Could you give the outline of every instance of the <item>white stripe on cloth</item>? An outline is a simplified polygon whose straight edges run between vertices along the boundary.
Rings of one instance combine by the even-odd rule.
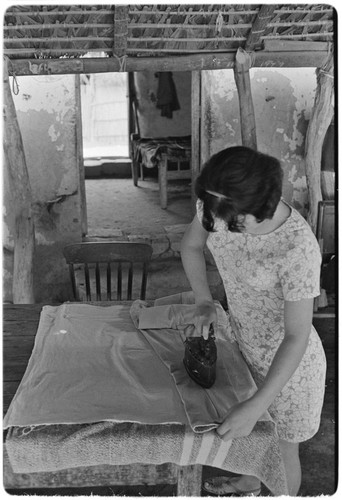
[[[184,438],[182,452],[180,460],[180,465],[187,465],[190,463],[190,459],[193,445],[194,443],[195,435],[192,430],[186,430]]]
[[[205,464],[207,464],[208,459],[211,449],[215,439],[215,435],[214,432],[208,432],[204,434],[202,434],[202,438],[200,448],[196,459],[196,463]]]
[[[227,455],[232,443],[232,440],[226,441],[222,440],[217,450],[216,455],[214,459],[211,464],[212,467],[215,467],[220,468],[223,464],[227,456]]]

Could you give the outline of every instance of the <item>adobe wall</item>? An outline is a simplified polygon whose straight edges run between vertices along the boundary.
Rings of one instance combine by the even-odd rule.
[[[172,119],[161,115],[161,110],[156,107],[159,84],[159,80],[154,72],[143,71],[134,73],[134,80],[136,91],[136,95],[138,102],[138,119],[140,127],[140,137],[151,138],[173,136],[184,136],[191,135],[191,72],[172,72],[172,76],[180,108],[179,110],[173,112]]]
[[[76,122],[75,77],[71,76],[43,76],[17,77],[19,93],[13,96],[22,136],[33,198],[33,206],[36,242],[34,269],[34,289],[36,302],[47,300],[68,300],[69,279],[68,270],[62,255],[62,249],[68,243],[81,240],[81,212],[76,142]],[[3,241],[5,248],[3,283],[3,301],[12,300],[13,239],[14,219],[10,206],[16,201],[11,199],[7,171],[5,167],[3,182],[4,202],[5,210],[3,228]]]
[[[305,216],[307,208],[307,190],[304,160],[304,152],[306,131],[314,103],[316,84],[315,68],[252,68],[250,71],[251,87],[255,113],[258,149],[281,160],[284,170],[284,180],[283,197]],[[226,147],[241,144],[240,121],[238,98],[233,70],[202,71],[202,121],[203,125],[201,141],[202,145],[202,160],[206,161],[211,155]]]

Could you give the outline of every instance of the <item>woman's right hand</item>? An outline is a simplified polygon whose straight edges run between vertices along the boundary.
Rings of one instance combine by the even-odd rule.
[[[196,334],[204,336],[204,339],[208,339],[210,326],[213,322],[214,327],[214,331],[216,328],[217,318],[217,314],[215,305],[213,301],[208,300],[203,302],[197,303],[196,312],[194,323],[196,330]]]

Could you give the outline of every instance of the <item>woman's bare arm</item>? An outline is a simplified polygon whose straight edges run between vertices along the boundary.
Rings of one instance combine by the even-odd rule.
[[[196,321],[196,328],[197,332],[207,338],[210,324],[216,321],[216,310],[209,287],[207,278],[206,265],[204,254],[204,249],[208,235],[208,232],[203,228],[196,215],[187,229],[182,240],[181,247],[181,256],[184,269],[195,296],[195,300],[198,310]]]

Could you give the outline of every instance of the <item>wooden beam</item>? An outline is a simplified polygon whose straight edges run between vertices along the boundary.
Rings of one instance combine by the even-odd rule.
[[[244,47],[246,51],[252,51],[259,47],[261,41],[261,37],[267,27],[268,22],[273,16],[276,5],[271,5],[263,4],[260,9],[253,23]]]
[[[240,116],[241,128],[242,144],[253,149],[257,149],[256,127],[250,80],[249,70],[250,66],[250,56],[244,49],[239,48],[236,54],[236,63],[234,69],[234,75],[238,93],[239,99]]]
[[[313,111],[309,123],[306,136],[305,147],[305,164],[306,174],[309,196],[309,211],[307,220],[316,235],[316,231],[318,210],[318,203],[322,200],[321,183],[321,163],[323,142],[328,128],[334,115],[334,67],[333,50],[322,67],[317,69],[317,85]]]
[[[28,303],[34,303],[33,280],[33,267],[35,236],[32,208],[32,196],[26,162],[22,138],[19,126],[15,107],[10,86],[7,65],[8,61],[5,59],[3,80],[4,82],[4,99],[3,103],[4,117],[4,148],[7,167],[8,165],[10,182],[14,203],[12,209],[15,215],[14,242],[14,251],[13,284],[12,288],[13,296],[13,303],[17,304]]]
[[[115,56],[120,57],[125,56],[127,51],[127,46],[128,24],[129,19],[128,16],[128,5],[114,5],[114,43],[113,52]]]
[[[115,56],[106,58],[36,59],[11,59],[11,73],[20,76],[36,75],[83,74],[123,71],[120,62]],[[195,71],[234,68],[236,51],[223,53],[217,52],[195,54],[180,56],[146,57],[135,57],[127,56],[125,67],[126,72],[137,71],[183,71]],[[311,51],[256,51],[251,59],[252,67],[321,67],[328,54],[328,43],[325,50]]]
[[[294,52],[298,51],[303,52],[319,52],[324,51],[328,56],[329,48],[329,43],[325,42],[311,41],[302,41],[271,39],[264,38],[263,41],[264,48],[264,52]]]

